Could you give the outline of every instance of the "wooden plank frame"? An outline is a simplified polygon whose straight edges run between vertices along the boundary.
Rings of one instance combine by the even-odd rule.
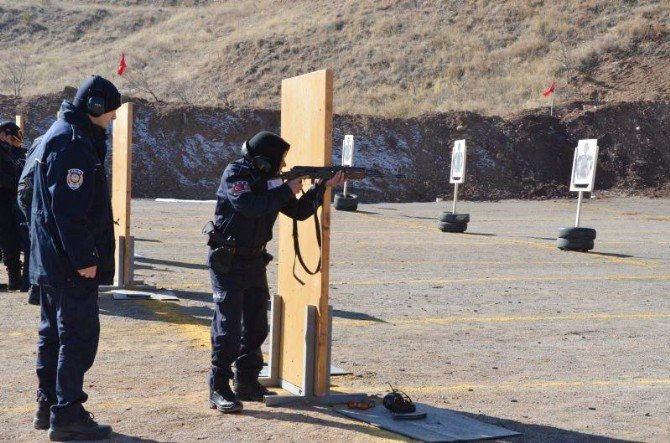
[[[132,140],[134,107],[133,103],[124,103],[116,112],[116,118],[113,125],[112,187],[112,207],[115,224],[115,236],[117,240],[116,251],[118,257],[115,281],[115,285],[119,287],[128,287],[132,285],[132,262],[133,258],[132,251],[132,240],[130,232],[131,222],[132,159]]]
[[[308,275],[295,260],[293,237],[293,219],[283,215],[279,218],[278,292],[282,299],[282,317],[281,321],[279,379],[297,387],[307,396],[323,396],[329,393],[329,352],[330,342],[328,308],[330,234],[330,191],[326,191],[323,205],[318,212],[322,231],[321,248],[317,244],[314,222],[311,218],[297,223],[302,256],[309,267],[315,268],[321,255],[322,262],[321,271],[315,275]],[[292,146],[286,158],[287,168],[298,165],[317,166],[332,166],[333,76],[332,70],[322,70],[283,80],[281,91],[281,135]],[[307,355],[305,313],[308,306],[313,306],[315,310],[314,345],[314,368],[306,386],[306,378],[310,371],[303,366]]]

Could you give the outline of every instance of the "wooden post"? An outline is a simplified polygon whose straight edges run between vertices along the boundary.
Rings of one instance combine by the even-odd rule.
[[[309,267],[315,268],[321,254],[322,270],[315,275],[308,275],[296,261],[293,240],[293,220],[281,214],[279,221],[279,246],[278,291],[283,303],[281,326],[280,367],[279,378],[296,387],[306,395],[326,396],[329,390],[328,351],[330,342],[328,311],[330,230],[330,189],[325,194],[323,207],[318,211],[322,234],[321,249],[317,243],[313,219],[298,222],[299,241],[303,258]],[[281,136],[292,145],[286,158],[287,168],[298,165],[319,166],[332,166],[332,123],[333,75],[331,70],[323,70],[283,80],[281,104]],[[305,314],[311,305],[316,311],[314,350],[313,392],[305,392],[305,375],[310,371],[304,368],[305,361],[311,361],[310,356],[305,355],[306,331]],[[296,274],[303,284],[294,275],[294,262]]]
[[[122,259],[120,264],[121,270],[117,266],[115,284],[120,287],[127,287],[132,285],[132,279],[131,264],[133,259],[132,253],[130,229],[131,223],[131,196],[132,182],[131,178],[132,162],[133,103],[124,103],[116,112],[117,116],[113,126],[112,189],[112,207],[115,224],[115,237],[117,241],[116,250]]]
[[[24,120],[22,115],[16,115],[15,120],[16,124],[20,129],[24,131],[24,134],[25,136]]]

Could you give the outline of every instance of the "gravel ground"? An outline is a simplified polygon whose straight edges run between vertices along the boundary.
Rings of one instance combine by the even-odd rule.
[[[384,393],[388,381],[404,389],[417,401],[450,409],[524,433],[508,441],[670,441],[670,199],[608,198],[585,201],[581,225],[598,229],[595,250],[588,254],[563,252],[554,247],[557,228],[572,224],[576,201],[503,201],[496,203],[461,203],[459,209],[472,215],[466,234],[445,234],[436,229],[436,216],[448,203],[361,205],[359,213],[333,212],[330,299],[334,309],[333,363],[354,374],[332,378],[338,390]],[[114,425],[116,441],[270,440],[287,441],[335,441],[404,440],[398,436],[339,416],[328,409],[302,405],[275,409],[246,403],[243,415],[223,416],[206,408],[211,298],[200,229],[213,213],[212,203],[162,203],[137,199],[133,203],[133,233],[136,238],[136,278],[158,288],[172,289],[180,298],[179,302],[113,301],[110,294],[100,294],[102,332],[99,356],[85,380],[90,399],[86,405],[101,422]],[[25,293],[0,293],[0,422],[0,441],[45,441],[46,435],[31,428],[35,385],[34,364],[38,309],[27,304]],[[272,290],[277,287],[275,261],[268,266]],[[0,282],[7,280],[3,269]]]

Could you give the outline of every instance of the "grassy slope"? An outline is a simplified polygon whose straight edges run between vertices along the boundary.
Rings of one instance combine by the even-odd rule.
[[[280,79],[328,66],[336,72],[336,112],[408,116],[434,111],[469,110],[490,114],[501,114],[547,104],[539,93],[552,78],[558,80],[561,99],[632,100],[670,98],[670,4],[666,1],[583,0],[438,1],[406,0],[351,1],[301,0],[265,1],[92,1],[16,0],[0,2],[0,56],[4,61],[30,56],[29,79],[25,94],[38,94],[60,90],[65,85],[75,85],[93,71],[112,77],[121,51],[128,53],[129,75],[142,76],[159,98],[168,101],[186,101],[196,104],[220,105],[226,102],[239,107],[278,107]],[[124,90],[131,92],[129,85],[121,80]],[[5,84],[0,93],[11,93]]]

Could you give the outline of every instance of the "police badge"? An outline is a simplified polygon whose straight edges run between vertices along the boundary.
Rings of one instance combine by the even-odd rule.
[[[84,179],[83,175],[85,174],[79,169],[69,169],[66,179],[68,187],[73,190],[77,190],[83,183]]]

